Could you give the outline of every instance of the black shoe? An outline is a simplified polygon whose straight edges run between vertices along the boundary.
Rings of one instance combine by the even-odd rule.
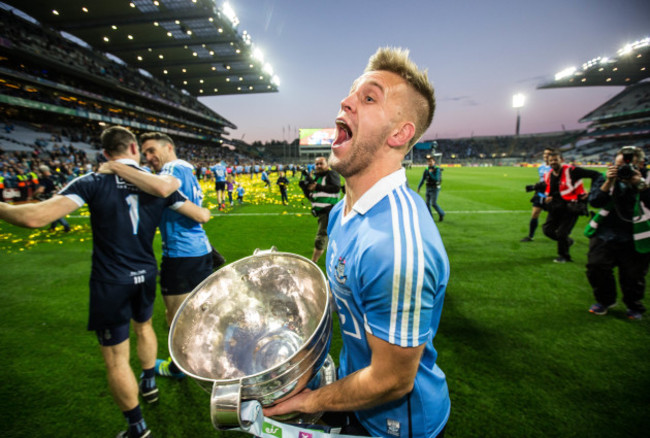
[[[444,216],[446,215],[439,215],[439,222],[442,222],[444,220]]]
[[[532,242],[534,240],[533,237],[527,236],[523,238],[519,241],[522,242]]]

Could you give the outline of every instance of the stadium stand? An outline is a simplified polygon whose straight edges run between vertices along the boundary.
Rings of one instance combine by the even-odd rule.
[[[588,86],[625,86],[622,91],[580,119],[580,123],[590,123],[573,148],[568,148],[570,158],[579,162],[596,163],[607,163],[612,161],[618,148],[627,145],[633,145],[644,149],[646,156],[650,153],[650,76],[650,39],[646,38],[627,45],[618,51],[617,56],[594,59],[583,64],[581,68],[558,73],[553,81],[542,84],[538,88],[550,88]]]
[[[11,10],[0,8],[0,25],[4,28],[0,42],[0,118],[23,128],[0,139],[0,143],[5,150],[24,150],[33,145],[33,137],[28,131],[46,124],[51,127],[50,133],[57,133],[60,127],[83,133],[85,138],[96,138],[103,127],[112,124],[127,126],[137,132],[152,130],[162,131],[182,140],[221,149],[227,140],[225,128],[237,128],[233,123],[206,107],[195,98],[156,78],[143,76],[141,71],[117,62],[100,52],[70,41],[53,29],[38,25],[17,15]],[[92,144],[83,142],[76,147],[91,149]],[[221,150],[211,155],[221,155]]]

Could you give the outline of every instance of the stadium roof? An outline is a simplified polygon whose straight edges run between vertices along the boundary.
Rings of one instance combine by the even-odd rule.
[[[134,0],[130,1],[82,0],[1,0],[7,4],[26,13],[43,24],[74,36],[94,48],[113,55],[135,68],[140,68],[161,79],[172,83],[176,88],[185,90],[195,97],[215,95],[262,93],[278,91],[279,80],[273,73],[272,67],[264,61],[262,53],[255,47],[246,31],[238,32],[239,21],[231,7],[224,1],[219,8],[214,0]]]
[[[642,81],[650,76],[650,38],[644,39],[627,45],[618,51],[616,56],[610,57],[598,57],[584,63],[580,68],[570,67],[556,74],[554,80],[538,85],[538,89],[583,86],[599,86],[608,85],[627,86]]]

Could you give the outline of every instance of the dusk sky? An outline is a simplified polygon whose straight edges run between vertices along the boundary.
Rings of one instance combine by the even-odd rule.
[[[450,138],[490,135],[510,135],[515,133],[516,110],[512,108],[512,95],[522,92],[527,98],[521,112],[521,134],[549,132],[585,127],[578,119],[621,91],[622,87],[589,87],[537,90],[537,86],[567,67],[576,66],[598,56],[612,56],[626,44],[650,36],[650,0],[492,0],[373,0],[229,0],[240,20],[239,31],[249,31],[254,44],[260,47],[281,81],[278,93],[200,98],[202,102],[238,126],[229,136],[247,141],[292,140],[297,137],[297,128],[333,128],[340,102],[347,94],[352,83],[362,72],[370,56],[382,45],[408,48],[414,61],[422,68],[427,68],[437,96],[437,107],[433,123],[422,139]]]

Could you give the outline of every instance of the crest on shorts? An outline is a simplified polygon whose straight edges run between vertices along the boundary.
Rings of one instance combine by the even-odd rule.
[[[345,268],[346,260],[341,257],[339,257],[338,262],[335,268],[335,276],[338,282],[344,284],[346,281]]]

